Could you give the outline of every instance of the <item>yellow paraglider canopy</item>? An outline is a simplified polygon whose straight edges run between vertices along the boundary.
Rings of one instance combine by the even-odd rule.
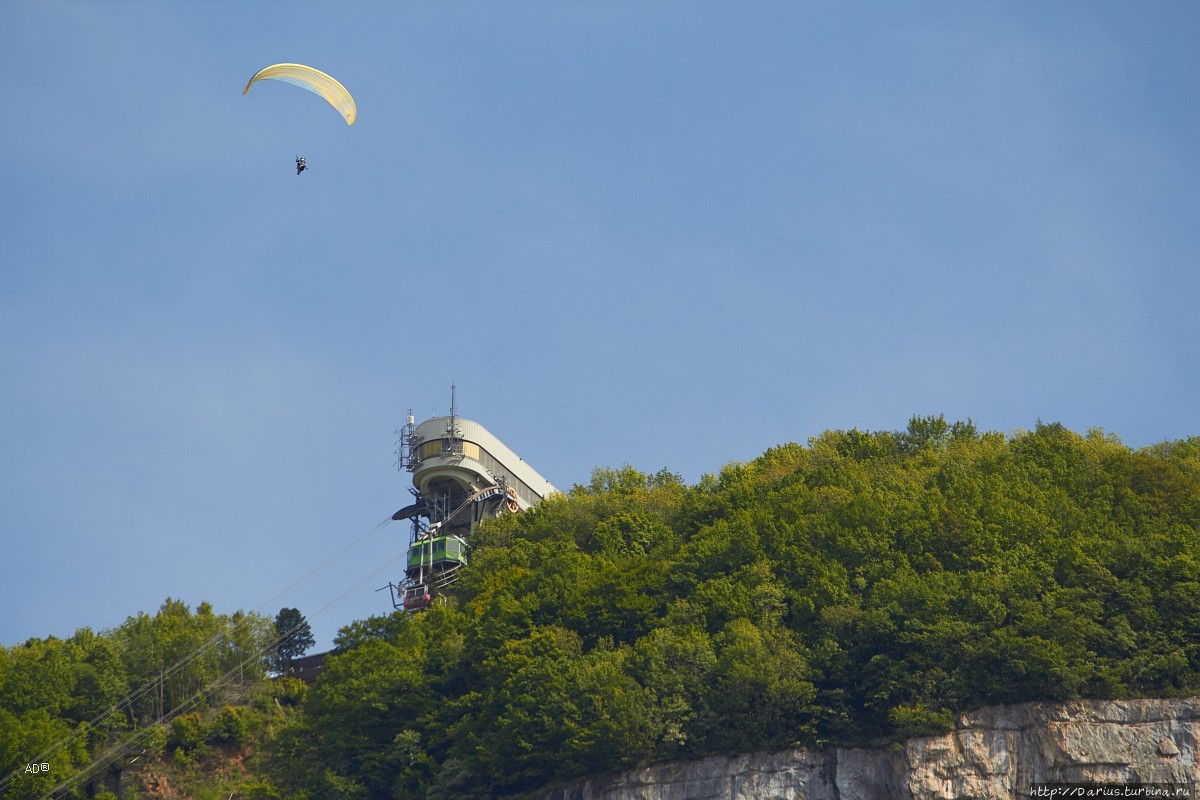
[[[354,99],[341,83],[329,75],[314,68],[299,64],[283,63],[266,67],[255,74],[246,85],[243,94],[247,93],[252,85],[259,80],[277,80],[303,88],[322,97],[345,118],[348,125],[353,125],[356,119],[357,111]]]

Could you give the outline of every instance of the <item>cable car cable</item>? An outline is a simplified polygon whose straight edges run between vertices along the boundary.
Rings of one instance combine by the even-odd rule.
[[[226,632],[219,632],[206,642],[167,669],[161,670],[158,675],[127,695],[91,721],[78,724],[74,731],[27,763],[41,763],[91,730],[125,707],[132,713],[134,702],[148,692],[165,684],[166,678],[178,673],[225,638]],[[357,548],[393,521],[389,516],[272,597],[256,611],[249,613],[227,633],[234,634],[241,632],[255,619],[255,614],[261,615],[264,608],[270,608],[283,597],[305,584],[335,561]],[[0,780],[1,791],[22,773],[19,769]]]

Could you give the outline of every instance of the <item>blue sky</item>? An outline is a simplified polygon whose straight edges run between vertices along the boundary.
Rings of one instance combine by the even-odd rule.
[[[171,597],[274,614],[284,604],[308,613],[322,648],[344,623],[391,609],[378,588],[397,576],[407,530],[392,524],[287,596],[279,593],[408,501],[405,478],[394,469],[394,432],[411,406],[419,419],[448,410],[450,382],[458,382],[460,414],[481,422],[562,489],[587,481],[594,466],[667,467],[688,479],[831,428],[902,429],[912,414],[941,414],[1005,433],[1055,420],[1079,431],[1101,426],[1135,447],[1200,434],[1198,175],[1200,171],[1200,6],[1187,2],[771,3],[642,2],[176,3],[9,1],[0,4],[0,370],[0,644],[114,625]],[[241,90],[254,71],[282,60],[310,64],[339,78],[358,99],[359,121],[350,129],[315,97],[283,85]],[[292,160],[302,153],[312,169],[297,177]]]

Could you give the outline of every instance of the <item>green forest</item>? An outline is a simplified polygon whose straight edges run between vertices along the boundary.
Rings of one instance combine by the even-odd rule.
[[[589,482],[523,513],[487,521],[470,542],[469,566],[451,592],[423,613],[382,615],[344,626],[316,683],[269,679],[262,658],[245,660],[272,638],[272,620],[250,615],[223,616],[170,599],[154,616],[140,613],[115,630],[0,648],[0,780],[64,737],[45,774],[21,775],[8,787],[11,797],[41,797],[108,743],[136,732],[145,758],[184,774],[236,752],[241,771],[208,778],[214,798],[464,798],[518,796],[590,774],[714,754],[842,744],[877,745],[949,730],[957,713],[983,706],[1034,700],[1200,694],[1200,436],[1134,450],[1101,429],[1080,434],[1053,423],[1006,435],[938,417],[915,417],[902,432],[829,431],[803,445],[785,444],[688,485],[668,470],[598,469]],[[98,778],[63,790],[68,797],[108,797],[113,788]],[[167,725],[139,727],[190,698],[195,702]],[[212,638],[221,644],[164,676],[163,672]],[[108,770],[137,769],[128,753]],[[154,687],[108,714],[128,692]]]

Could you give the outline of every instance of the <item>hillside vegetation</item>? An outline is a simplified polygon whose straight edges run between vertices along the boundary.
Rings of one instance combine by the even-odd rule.
[[[914,418],[905,432],[830,431],[804,445],[786,444],[688,487],[668,471],[649,476],[630,468],[596,471],[591,482],[525,513],[488,522],[471,542],[470,565],[451,596],[420,615],[375,617],[343,628],[326,671],[291,715],[268,727],[254,796],[300,798],[457,798],[517,795],[570,778],[652,762],[805,745],[878,742],[946,730],[959,710],[1022,700],[1176,695],[1200,691],[1200,436],[1134,451],[1099,430],[1080,435],[1053,424],[1008,436],[937,418]],[[0,707],[11,709],[11,666],[32,643],[0,654]]]
[[[267,648],[277,638],[270,620],[254,614],[219,615],[205,602],[194,612],[180,600],[167,599],[155,615],[139,613],[114,630],[97,633],[85,627],[68,638],[32,639],[16,647],[0,648],[0,798],[39,798],[63,784],[100,754],[114,753],[94,775],[69,783],[56,797],[102,797],[120,770],[143,757],[171,754],[182,775],[194,771],[195,761],[214,748],[237,747],[264,736],[284,715],[280,695],[287,699],[302,690],[264,681]],[[152,725],[156,720],[174,716],[168,725]]]

